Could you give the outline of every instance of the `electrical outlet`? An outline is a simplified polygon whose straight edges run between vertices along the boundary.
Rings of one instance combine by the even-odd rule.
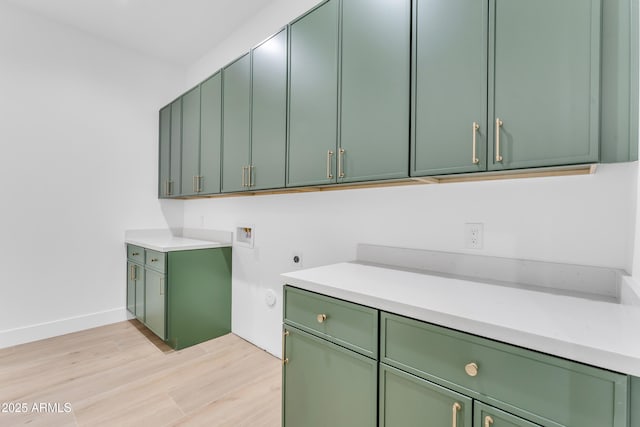
[[[302,258],[302,252],[298,251],[293,251],[290,258],[291,266],[292,267],[296,269],[299,269],[303,267]]]
[[[483,249],[483,223],[465,223],[465,245],[467,249]]]

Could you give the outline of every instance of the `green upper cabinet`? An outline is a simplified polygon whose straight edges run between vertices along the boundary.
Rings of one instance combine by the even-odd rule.
[[[214,194],[220,192],[221,151],[222,129],[222,83],[221,73],[218,72],[201,84],[200,90],[201,94],[200,147],[200,165],[199,178],[197,178],[197,186],[200,194]]]
[[[287,74],[287,30],[284,29],[252,50],[252,73],[251,156],[248,184],[250,188],[255,190],[285,187],[286,131]]]
[[[349,182],[408,177],[410,92],[411,0],[342,0],[341,60],[341,99],[340,142],[337,154],[337,170],[338,182]]]
[[[600,42],[601,12],[601,0],[491,0],[489,19],[489,119],[488,169],[493,170],[597,162],[599,157]]]
[[[290,26],[289,89],[289,115],[288,128],[289,136],[287,162],[287,186],[297,186],[336,183],[336,162],[338,115],[338,32],[339,0],[329,0],[294,22]]]
[[[413,112],[411,172],[413,176],[482,171],[486,169],[487,121],[487,50],[488,0],[414,0],[413,53]]]
[[[170,157],[171,119],[171,106],[169,105],[160,110],[159,115],[159,168],[158,191],[158,198],[169,197],[170,167]]]
[[[411,163],[413,176],[564,165],[595,162],[599,161],[600,67],[600,45],[601,7],[600,0],[544,0],[532,2],[525,0],[414,0],[414,89],[412,150]]]
[[[249,180],[249,164],[251,129],[251,56],[246,54],[223,69],[223,128],[222,151],[222,192],[235,192],[245,190]]]
[[[182,140],[181,163],[181,188],[180,195],[185,196],[197,194],[200,164],[200,86],[194,88],[182,96]]]
[[[176,196],[180,192],[181,186],[181,161],[182,139],[182,98],[179,98],[171,103],[171,114],[170,137],[170,160],[168,192],[168,196]]]

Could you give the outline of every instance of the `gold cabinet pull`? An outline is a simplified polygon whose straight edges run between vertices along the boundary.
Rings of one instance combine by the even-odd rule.
[[[246,166],[242,166],[242,171],[241,186],[244,187],[246,186],[245,179],[245,174]]]
[[[458,412],[462,409],[461,405],[457,402],[455,402],[452,407],[452,427],[457,427],[457,418]]]
[[[474,362],[473,362],[466,365],[465,366],[465,371],[469,376],[473,377],[477,376],[478,372],[478,365]]]
[[[254,175],[253,171],[255,167],[256,166],[251,165],[249,166],[248,167],[248,179],[249,183],[248,186],[251,187],[255,185],[254,180]]]
[[[282,361],[283,365],[284,365],[288,364],[289,360],[285,357],[286,347],[286,337],[290,334],[288,330],[284,330],[282,340]]]
[[[328,150],[327,155],[327,179],[332,179],[333,177],[333,175],[331,169],[331,165],[332,161],[331,160],[334,153],[332,150]]]
[[[136,279],[136,274],[135,265],[130,265],[129,272],[129,277],[132,281]]]
[[[318,314],[317,317],[317,321],[318,323],[322,323],[326,321],[327,317],[327,315],[325,314]]]
[[[160,295],[164,295],[165,291],[165,280],[166,279],[162,278],[160,280]]]
[[[492,417],[487,415],[486,417],[485,415],[484,426],[485,427],[490,427],[494,422],[493,418]]]
[[[197,191],[197,176],[193,176],[192,183],[193,192],[196,193]]]
[[[497,162],[501,162],[503,161],[503,157],[500,153],[500,130],[503,124],[503,121],[498,118],[496,120],[496,152],[495,161]]]
[[[477,122],[473,122],[472,146],[472,164],[477,164],[479,163],[479,159],[477,157],[477,144],[476,137],[477,133],[480,128],[480,126]]]
[[[344,168],[344,157],[345,151],[344,147],[339,149],[338,162],[338,176],[339,178],[343,178],[345,177]]]

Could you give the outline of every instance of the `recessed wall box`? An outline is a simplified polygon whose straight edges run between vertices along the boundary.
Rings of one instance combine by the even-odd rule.
[[[235,240],[235,244],[238,246],[242,246],[250,248],[254,248],[254,235],[255,231],[253,225],[244,225],[236,227]]]

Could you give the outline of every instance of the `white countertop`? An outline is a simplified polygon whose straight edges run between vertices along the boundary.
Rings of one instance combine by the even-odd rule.
[[[378,266],[355,263],[342,263],[283,274],[286,284],[379,309],[519,346],[619,372],[640,377],[640,307],[509,287]]]
[[[192,235],[197,235],[197,231],[189,233],[190,230],[180,230],[180,233],[185,233],[190,237],[179,235],[169,230],[130,230],[125,233],[125,243],[130,244],[137,245],[145,248],[162,252],[228,247],[232,246],[230,234],[228,238],[217,240],[210,239],[210,235],[215,236],[227,237],[221,232],[209,232],[205,231],[200,234],[206,238],[197,238]]]

